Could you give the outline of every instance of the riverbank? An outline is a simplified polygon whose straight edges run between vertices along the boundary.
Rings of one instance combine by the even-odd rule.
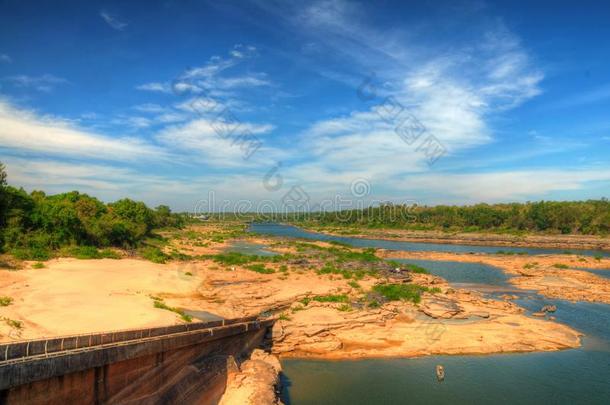
[[[394,229],[344,228],[336,227],[304,226],[300,224],[293,224],[309,231],[340,237],[346,236],[360,238],[378,239],[392,241],[469,245],[482,245],[504,247],[532,247],[554,249],[574,249],[610,251],[610,237],[605,237],[593,235],[559,235],[525,234],[521,235],[505,233],[458,232],[422,231]]]
[[[373,308],[359,304],[362,294],[381,282],[403,283],[403,279],[365,277],[356,283],[350,282],[342,276],[331,274],[319,275],[314,271],[294,265],[289,271],[261,274],[240,266],[229,269],[220,268],[213,261],[196,261],[162,264],[130,259],[116,260],[94,260],[56,259],[46,263],[46,268],[0,273],[0,294],[11,297],[13,303],[0,309],[2,318],[21,322],[18,329],[6,322],[1,324],[2,341],[10,340],[172,324],[186,322],[179,314],[182,310],[201,311],[228,318],[265,312],[276,313],[280,318],[274,329],[273,352],[283,357],[352,358],[379,357],[408,357],[432,354],[462,354],[560,350],[580,346],[580,336],[577,331],[551,321],[528,317],[522,309],[512,303],[489,299],[476,292],[452,289],[443,279],[425,274],[412,274],[410,282],[428,288],[439,288],[439,293],[423,293],[419,303],[392,301]],[[347,297],[341,302],[326,302],[316,297]]]
[[[472,263],[480,263],[493,266],[501,269],[511,276],[509,282],[520,289],[534,291],[545,297],[563,299],[571,301],[596,302],[610,304],[610,258],[594,258],[575,255],[542,255],[530,256],[508,255],[466,254],[439,252],[414,252],[383,250],[377,254],[385,258],[445,261]],[[608,272],[608,277],[604,277],[582,269],[584,268]]]

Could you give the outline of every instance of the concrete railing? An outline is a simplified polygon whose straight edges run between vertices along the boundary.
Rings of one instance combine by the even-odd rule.
[[[73,350],[79,350],[112,344],[175,334],[236,324],[252,322],[258,320],[256,316],[228,319],[203,322],[196,322],[185,324],[142,329],[120,330],[106,332],[54,337],[46,339],[27,340],[18,342],[0,344],[0,366],[33,357],[52,355],[61,352]]]

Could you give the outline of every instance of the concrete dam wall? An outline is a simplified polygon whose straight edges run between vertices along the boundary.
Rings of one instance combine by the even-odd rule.
[[[255,317],[195,323],[165,327],[61,337],[49,339],[27,341],[0,345],[0,403],[5,404],[129,404],[215,404],[225,391],[227,374],[241,358],[263,343],[266,333],[273,324],[273,319],[260,320]]]

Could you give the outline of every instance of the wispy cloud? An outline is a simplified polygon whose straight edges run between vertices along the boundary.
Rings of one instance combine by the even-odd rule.
[[[256,165],[258,156],[263,156],[268,162],[282,154],[279,150],[271,147],[265,147],[258,151],[253,158],[247,161],[243,159],[244,152],[233,136],[222,137],[218,130],[219,121],[211,121],[203,118],[193,120],[184,124],[170,126],[162,130],[156,135],[156,139],[162,144],[171,149],[178,150],[194,159],[193,162],[201,162],[214,167],[228,167],[251,166]],[[242,122],[238,129],[239,133],[249,133],[255,135],[263,135],[272,131],[274,127],[268,124],[256,124]]]
[[[104,10],[101,10],[99,14],[102,19],[112,28],[119,31],[123,31],[128,25],[128,24],[122,21],[116,16]]]
[[[143,159],[161,158],[167,154],[163,150],[141,139],[126,137],[114,138],[94,133],[88,130],[77,127],[71,122],[56,117],[39,115],[33,112],[15,108],[5,101],[0,100],[0,145],[5,148],[26,152],[67,156],[77,158],[86,158],[123,161],[131,161]]]
[[[5,54],[0,54],[0,62],[3,63],[12,63],[12,59],[9,55]]]
[[[136,86],[137,90],[153,92],[167,93],[171,93],[172,91],[171,87],[169,83],[153,82],[149,82],[151,83],[147,83]]]
[[[43,92],[49,92],[53,90],[56,86],[60,84],[64,84],[68,82],[67,80],[50,74],[43,74],[45,75],[37,76],[19,75],[6,77],[2,79],[18,87],[35,89],[35,90]]]
[[[436,203],[463,203],[523,201],[548,197],[551,193],[574,190],[583,190],[590,182],[610,182],[610,170],[597,168],[586,169],[580,168],[566,169],[514,170],[480,173],[458,174],[447,173],[439,174],[426,174],[404,178],[396,184],[405,192],[414,195],[426,195]]]

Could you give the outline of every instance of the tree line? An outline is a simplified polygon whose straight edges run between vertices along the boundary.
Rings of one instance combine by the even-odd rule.
[[[172,227],[181,227],[185,221],[185,216],[172,213],[168,206],[162,204],[153,210],[143,203],[126,198],[107,204],[94,197],[75,191],[54,195],[47,195],[42,191],[33,191],[29,194],[22,188],[16,188],[7,184],[7,177],[4,164],[0,163],[0,250],[12,253],[22,259],[38,259],[48,257],[49,252],[68,245],[83,246],[134,248],[150,235],[153,228]]]
[[[576,201],[545,201],[521,203],[487,204],[480,204],[465,206],[450,206],[446,205],[430,206],[384,204],[380,206],[354,210],[292,214],[283,220],[304,224],[331,225],[350,225],[374,228],[397,228],[417,230],[444,230],[474,232],[479,231],[532,232],[563,234],[577,234],[606,235],[610,233],[610,202],[605,198],[598,200]]]

